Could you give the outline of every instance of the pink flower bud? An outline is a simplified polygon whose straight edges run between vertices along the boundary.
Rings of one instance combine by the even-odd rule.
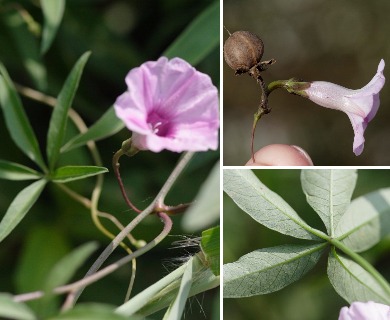
[[[365,303],[361,302],[353,302],[350,307],[343,307],[340,312],[339,316],[339,320],[390,320],[390,307],[382,304],[370,301]]]
[[[216,150],[218,146],[219,113],[218,104],[218,93],[209,76],[198,71],[185,61],[179,58],[168,60],[165,56],[155,61],[149,61],[130,71],[126,77],[127,91],[117,98],[114,107],[118,118],[122,119],[128,129],[132,131],[132,143],[137,149],[159,152],[165,149],[176,152]]]
[[[364,146],[364,132],[368,124],[374,117],[379,107],[380,102],[379,93],[385,82],[385,78],[383,74],[385,63],[383,59],[379,63],[377,72],[370,82],[364,87],[358,90],[351,90],[335,84],[327,82],[315,81],[310,84],[310,87],[304,90],[308,98],[317,104],[324,107],[342,111],[346,113],[350,120],[354,131],[354,137],[353,150],[356,156],[362,153]]]

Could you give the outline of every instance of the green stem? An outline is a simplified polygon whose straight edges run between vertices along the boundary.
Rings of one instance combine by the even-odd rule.
[[[286,84],[289,81],[287,80],[276,80],[278,81],[274,81],[270,83],[269,83],[266,89],[266,94],[268,95],[273,91],[280,88],[285,88]]]
[[[370,274],[381,286],[386,292],[389,296],[390,294],[390,285],[384,277],[366,260],[360,255],[355,252],[354,252],[340,241],[336,239],[330,239],[329,241],[330,243],[350,257]]]
[[[100,267],[123,240],[139,223],[151,213],[153,212],[156,205],[165,203],[164,202],[165,197],[194,154],[193,152],[186,152],[181,158],[172,172],[156,197],[148,207],[134,218],[112,241],[105,249],[90,268],[85,276],[86,279],[98,272]],[[75,293],[74,291],[66,304],[68,306],[73,305],[82,292],[85,287],[80,287]],[[164,220],[165,228],[169,227],[169,222],[166,214],[161,212],[157,214]],[[143,253],[151,249],[148,243],[146,246],[136,251],[135,253]],[[133,256],[133,254],[129,256],[127,257]],[[127,261],[133,260],[131,259]]]
[[[77,195],[69,189],[66,192],[75,199],[91,210],[91,216],[94,224],[102,233],[112,239],[113,235],[103,226],[99,218],[98,203],[101,193],[104,179],[102,174],[97,177],[96,183],[92,192],[91,200],[90,201],[82,197]],[[30,88],[18,84],[14,84],[19,93],[33,100],[38,101],[51,107],[54,109],[57,103],[57,99]],[[84,133],[89,129],[79,114],[74,109],[70,108],[69,113],[70,118],[81,133]],[[102,166],[102,160],[98,150],[94,141],[89,141],[87,145],[95,165],[98,166]]]
[[[257,124],[261,117],[265,112],[264,109],[260,108],[255,112],[254,117],[254,119],[252,128],[251,137],[251,151],[252,159],[253,163],[255,163],[254,152],[254,137]]]
[[[70,284],[65,285],[55,288],[53,291],[54,294],[61,294],[71,292],[71,297],[68,302],[64,304],[65,309],[67,309],[74,303],[73,298],[79,289],[91,284],[111,273],[141,255],[150,250],[163,240],[169,233],[172,227],[172,222],[168,215],[164,213],[159,213],[159,215],[164,224],[164,228],[157,237],[143,247],[139,249],[131,254],[126,256],[102,269],[97,272],[90,275],[89,276]],[[37,291],[19,295],[13,297],[13,300],[17,302],[22,302],[37,299],[42,297],[46,294],[42,291]]]
[[[131,254],[108,266],[104,268],[99,271],[96,271],[94,265],[89,270],[84,278],[74,283],[60,287],[54,290],[55,293],[59,293],[70,292],[63,306],[62,311],[72,308],[85,287],[90,284],[113,272],[130,261],[136,258],[149,251],[153,248],[159,243],[168,235],[172,228],[172,221],[169,216],[162,212],[158,214],[164,224],[164,228],[161,232],[155,239],[136,251]],[[101,266],[99,259],[95,262],[98,262]]]

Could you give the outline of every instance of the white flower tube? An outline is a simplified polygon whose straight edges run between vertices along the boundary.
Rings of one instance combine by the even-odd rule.
[[[383,74],[385,63],[382,58],[379,64],[376,74],[368,84],[359,90],[351,90],[335,84],[327,82],[317,81],[311,82],[309,87],[303,90],[305,96],[317,104],[324,107],[342,111],[346,113],[350,120],[355,134],[354,138],[353,149],[356,156],[362,153],[364,146],[364,132],[368,124],[374,117],[379,107],[380,102],[379,93],[383,87],[385,82],[385,78]]]
[[[353,302],[350,307],[343,307],[340,312],[339,320],[390,320],[390,307],[382,304],[370,301],[365,303],[363,302]]]

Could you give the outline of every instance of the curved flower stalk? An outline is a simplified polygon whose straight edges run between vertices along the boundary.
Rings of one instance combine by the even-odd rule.
[[[339,320],[385,320],[390,319],[390,307],[382,304],[370,301],[365,303],[363,302],[356,302],[352,303],[350,307],[343,307],[340,312]]]
[[[185,61],[179,58],[169,60],[164,56],[155,61],[149,61],[130,71],[126,77],[127,91],[119,96],[114,106],[117,115],[133,133],[132,138],[132,145],[140,150],[149,150],[155,152],[159,152],[165,149],[176,152],[214,150],[218,148],[218,130],[219,126],[218,93],[217,88],[213,85],[209,76],[198,71]]]
[[[354,132],[353,152],[357,156],[361,154],[364,148],[364,132],[369,122],[373,119],[377,112],[380,104],[379,93],[383,87],[385,82],[385,78],[383,74],[385,63],[382,58],[378,66],[377,72],[370,82],[365,86],[358,90],[351,90],[335,84],[327,82],[317,81],[311,82],[309,87],[300,92],[295,92],[308,98],[317,104],[324,107],[342,111],[346,113],[349,118],[353,128]]]

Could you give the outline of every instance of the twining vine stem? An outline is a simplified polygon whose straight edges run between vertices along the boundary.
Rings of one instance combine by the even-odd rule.
[[[91,211],[91,215],[93,222],[98,229],[109,238],[113,239],[115,236],[104,227],[99,218],[100,217],[104,217],[112,221],[121,231],[124,228],[120,222],[111,214],[100,212],[98,209],[98,203],[102,190],[104,180],[103,175],[98,175],[92,193],[90,200],[80,195],[63,185],[57,184],[59,187],[74,199],[82,204]],[[15,87],[20,93],[29,98],[38,101],[54,108],[57,106],[57,99],[35,90],[15,83]],[[70,108],[68,114],[70,118],[81,133],[87,132],[88,128],[82,118],[74,109]],[[98,166],[102,166],[102,162],[101,157],[94,141],[88,141],[87,146],[90,152],[95,165]],[[136,262],[135,258],[132,262],[132,270],[128,289],[125,300],[127,300],[130,294],[134,282],[136,270]],[[138,242],[129,233],[127,236],[130,241],[135,247],[139,247]],[[124,242],[121,242],[121,246],[131,255],[132,251]]]
[[[142,220],[154,211],[154,208],[164,202],[165,197],[179,176],[193,156],[195,154],[192,152],[186,152],[181,158],[176,166],[168,178],[158,194],[155,198],[145,210],[140,213],[117,235],[101,254],[90,268],[85,276],[85,278],[89,277],[95,273],[123,240]],[[71,295],[67,300],[68,305],[72,305],[75,303],[82,292],[85,286],[83,286],[73,293]],[[136,251],[137,252],[146,247],[146,246]],[[165,216],[167,214],[161,213]]]
[[[162,232],[153,240],[140,249],[110,265],[91,275],[75,282],[70,284],[58,287],[53,290],[53,293],[57,294],[61,294],[69,292],[76,292],[81,288],[83,288],[90,284],[95,282],[116,270],[130,261],[140,256],[151,249],[164,239],[170,231],[172,226],[172,222],[168,215],[164,213],[159,213],[159,217],[161,218],[164,223],[164,228]],[[44,296],[44,291],[38,291],[14,296],[13,301],[20,302],[32,300],[40,298]],[[70,305],[66,305],[67,308],[72,306]]]
[[[69,293],[63,307],[64,310],[72,307],[86,286],[98,280],[132,260],[148,251],[164,239],[169,233],[172,226],[172,222],[168,215],[161,210],[167,206],[164,203],[165,197],[179,176],[193,156],[194,152],[186,152],[181,158],[169,177],[154,200],[145,210],[141,212],[117,235],[96,260],[87,273],[84,278],[71,284],[59,287],[54,289],[53,293],[59,294],[68,292]],[[164,229],[156,238],[134,252],[114,263],[98,271],[101,266],[111,254],[141,221],[154,211],[161,218],[164,223]],[[97,207],[101,192],[103,180],[103,176],[98,176],[96,184],[92,194],[91,200],[82,197],[66,187],[62,185],[62,189],[85,206],[90,208],[94,222],[101,231],[112,238],[112,234],[102,226],[98,218],[99,214]],[[45,95],[37,91],[17,85],[18,91],[26,96],[55,107],[56,103],[56,99]],[[81,132],[85,132],[87,128],[80,116],[72,109],[70,109],[69,116]],[[40,291],[14,296],[14,301],[26,301],[42,297],[44,293]],[[93,158],[96,165],[101,165],[101,158],[94,142],[90,141],[87,145],[91,152]],[[185,209],[188,205],[184,204],[173,208],[173,212]],[[118,176],[119,174],[119,158],[122,154],[118,153],[117,158]]]

